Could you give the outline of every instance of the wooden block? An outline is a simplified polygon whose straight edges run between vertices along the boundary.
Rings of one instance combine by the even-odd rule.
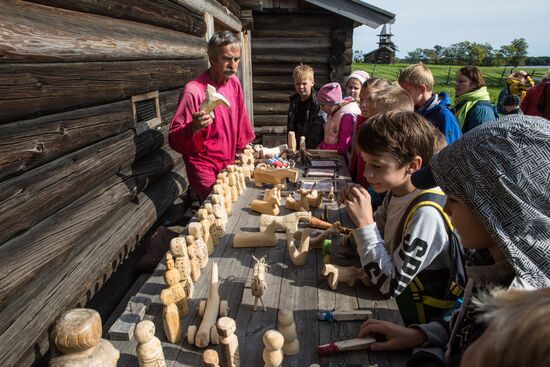
[[[322,321],[351,321],[360,320],[360,321],[372,318],[372,311],[359,309],[358,310],[354,310],[340,311],[336,310],[319,312],[318,315],[318,319]]]
[[[123,313],[110,328],[108,333],[111,340],[123,340],[127,341],[132,339],[134,335],[134,331],[137,323],[143,319],[151,303],[150,299],[146,297],[133,296],[128,303],[126,308]]]
[[[355,338],[338,342],[330,343],[318,346],[318,355],[327,355],[346,351],[351,350],[358,350],[367,349],[371,344],[375,342],[375,339],[371,338]]]

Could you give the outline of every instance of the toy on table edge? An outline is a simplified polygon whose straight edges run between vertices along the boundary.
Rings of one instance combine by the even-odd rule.
[[[218,290],[219,286],[218,273],[218,264],[214,261],[212,265],[210,287],[207,300],[201,300],[198,307],[198,313],[202,320],[198,328],[194,325],[189,326],[187,333],[188,342],[195,345],[200,348],[203,348],[209,345],[209,343],[218,344],[219,341],[216,326],[216,322],[219,314],[220,317],[227,316],[228,306],[227,301],[220,301]]]

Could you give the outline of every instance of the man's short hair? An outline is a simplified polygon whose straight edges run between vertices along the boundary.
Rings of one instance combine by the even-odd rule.
[[[217,56],[219,49],[230,44],[237,43],[240,49],[243,46],[239,38],[235,33],[228,31],[218,31],[211,37],[208,43],[208,47],[207,52],[209,58],[214,58]]]
[[[397,84],[392,84],[390,86],[375,93],[369,93],[367,96],[367,102],[373,109],[372,113],[378,113],[391,110],[410,111],[414,111],[414,104],[411,97],[406,90],[402,88]]]
[[[309,65],[300,63],[299,65],[295,67],[292,74],[294,82],[298,80],[308,79],[313,80],[314,78],[314,69],[310,66]]]
[[[390,153],[397,162],[402,167],[412,161],[415,156],[421,156],[423,165],[428,164],[434,153],[434,146],[437,138],[435,127],[418,113],[407,111],[387,111],[373,116],[362,125],[358,133],[357,140],[357,146],[367,154],[378,155],[385,153]]]
[[[481,365],[489,367],[496,366],[538,366],[547,365],[550,357],[550,350],[547,345],[550,338],[550,288],[543,288],[534,290],[520,289],[512,289],[505,291],[501,289],[492,290],[492,294],[484,293],[478,295],[474,302],[481,313],[480,319],[490,324],[491,337],[489,349],[485,349],[480,358]]]
[[[398,81],[400,83],[404,82],[416,87],[423,85],[425,85],[428,91],[432,91],[434,83],[434,79],[432,73],[428,67],[422,63],[418,63],[409,66],[401,72]]]

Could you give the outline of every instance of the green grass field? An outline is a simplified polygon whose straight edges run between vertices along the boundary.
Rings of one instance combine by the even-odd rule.
[[[449,94],[454,103],[454,84],[456,73],[462,66],[448,65],[427,65],[433,73],[435,82],[434,92],[439,92],[444,91]],[[503,79],[502,76],[505,67],[480,67],[483,73],[492,102],[496,102],[500,91],[505,85],[506,76],[510,73],[510,67],[507,68]],[[392,81],[397,79],[401,70],[405,69],[410,64],[392,64],[394,65],[354,63],[351,70],[365,70],[372,76],[381,77]],[[545,69],[539,69],[521,68],[535,76],[535,80],[548,70]]]

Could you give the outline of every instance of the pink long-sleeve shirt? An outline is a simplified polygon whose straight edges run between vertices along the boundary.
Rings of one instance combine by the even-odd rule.
[[[211,79],[207,70],[196,78],[186,84],[170,126],[169,135],[169,144],[171,148],[182,154],[186,167],[189,184],[202,200],[209,194],[219,172],[228,165],[234,162],[236,150],[244,147],[255,138],[244,103],[244,98],[240,82],[236,76],[232,76],[227,82],[222,84]],[[207,84],[214,86],[218,92],[225,96],[230,104],[230,108],[221,105],[214,109],[214,119],[212,124],[201,129],[193,135],[191,127],[192,114],[198,111],[201,103],[205,100],[205,92]]]
[[[338,138],[338,142],[335,144],[330,144],[325,142],[321,142],[318,148],[321,149],[329,149],[338,150],[338,153],[345,156],[349,154],[349,150],[351,143],[355,127],[356,119],[355,115],[351,114],[345,114],[340,121],[340,128]]]

